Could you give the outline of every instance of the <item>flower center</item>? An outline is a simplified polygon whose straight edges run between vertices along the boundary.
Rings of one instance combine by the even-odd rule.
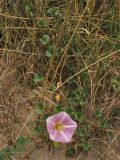
[[[62,128],[63,128],[61,123],[56,123],[54,127],[55,130],[58,131],[62,130]]]

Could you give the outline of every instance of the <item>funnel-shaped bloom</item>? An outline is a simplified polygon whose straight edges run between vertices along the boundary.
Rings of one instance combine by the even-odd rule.
[[[65,112],[61,112],[59,113],[49,117],[48,118],[46,121],[47,129],[49,134],[49,138],[54,141],[57,142],[63,143],[67,143],[71,141],[73,135],[77,127],[77,123],[71,119],[69,115]]]

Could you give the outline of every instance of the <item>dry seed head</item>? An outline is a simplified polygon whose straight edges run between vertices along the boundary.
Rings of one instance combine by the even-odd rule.
[[[57,88],[59,88],[62,84],[61,80],[60,82],[57,82]]]

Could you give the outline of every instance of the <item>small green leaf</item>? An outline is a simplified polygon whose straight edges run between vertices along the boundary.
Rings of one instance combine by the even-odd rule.
[[[25,11],[28,16],[33,17],[33,8],[32,4],[26,4],[25,7]]]
[[[58,8],[50,8],[50,10],[49,8],[47,12],[48,12],[52,17],[57,18],[61,17],[61,15]]]
[[[80,137],[84,137],[86,134],[86,128],[78,128],[77,132]]]
[[[24,145],[26,140],[25,139],[23,136],[21,136],[17,139],[16,144]]]
[[[84,100],[81,98],[79,102],[79,103],[82,107],[84,104]]]
[[[3,148],[0,152],[0,160],[4,160],[4,159],[6,156],[8,160],[14,153],[14,152],[13,148],[11,148],[7,146]]]
[[[38,25],[39,28],[45,28],[46,27],[46,23],[45,19],[40,19],[37,25]]]
[[[2,150],[0,152],[0,160],[4,160],[4,154]]]
[[[90,148],[90,142],[87,141],[83,139],[83,141],[82,139],[80,145],[84,151],[88,151]]]
[[[37,126],[34,128],[34,129],[37,135],[43,135],[44,131],[44,127],[41,125]]]
[[[53,46],[49,46],[46,52],[46,56],[48,57],[52,57],[54,50]]]
[[[68,103],[72,105],[78,104],[76,105],[80,104],[78,105],[83,106],[85,102],[85,98],[87,94],[85,88],[84,90],[82,89],[75,89],[77,90],[73,90],[75,91],[70,93],[72,94],[68,95]]]
[[[28,5],[26,5],[25,7],[25,11],[28,15],[29,12],[31,12],[31,7]]]
[[[80,114],[82,113],[76,112],[74,115],[75,119],[80,122],[81,122],[85,119],[84,116],[85,115]]]
[[[73,157],[74,156],[76,152],[75,148],[71,147],[68,146],[66,152],[66,156],[69,157]]]
[[[50,115],[47,114],[43,115],[42,120],[45,121],[49,116]]]
[[[114,77],[112,77],[110,81],[113,89],[115,91],[120,91],[120,80],[118,78]]]
[[[44,80],[43,74],[40,72],[39,72],[35,74],[34,77],[34,82],[36,83],[40,82]]]
[[[66,66],[69,71],[73,71],[73,64],[72,63],[68,63],[67,66]]]
[[[35,110],[34,108],[36,114],[42,114],[44,108],[43,104],[39,103],[35,106]]]
[[[81,81],[87,81],[88,79],[88,73],[85,71],[81,73],[80,76]]]
[[[23,150],[26,143],[26,138],[22,136],[20,136],[17,140],[15,144],[15,149],[19,151]]]
[[[72,108],[68,107],[68,109],[67,107],[65,111],[71,116],[74,116],[74,110]]]
[[[71,96],[66,99],[68,99],[68,103],[72,105],[76,104],[76,100],[75,102],[74,97]]]
[[[89,137],[90,135],[90,130],[91,126],[89,125],[85,125],[85,123],[83,127],[82,125],[81,127],[77,129],[77,133],[80,138],[83,137]]]
[[[102,128],[106,128],[107,126],[107,122],[103,120],[102,119],[99,123],[99,127]]]
[[[55,113],[58,113],[62,111],[62,106],[61,105],[57,105],[55,108]]]
[[[103,113],[102,112],[98,107],[95,112],[95,115],[98,119],[98,117],[102,117]]]
[[[48,44],[49,42],[49,35],[44,35],[42,36],[44,37],[40,38],[40,42],[43,44]]]

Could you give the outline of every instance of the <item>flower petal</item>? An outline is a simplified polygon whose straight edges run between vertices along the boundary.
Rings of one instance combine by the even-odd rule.
[[[47,128],[49,135],[49,137],[53,137],[53,136],[55,133],[54,125],[51,121],[47,120],[46,122]]]
[[[56,142],[65,143],[69,143],[70,142],[70,138],[69,140],[68,138],[63,131],[56,131],[56,132],[52,138],[51,136],[51,140],[55,141]]]
[[[47,118],[46,122],[49,123],[55,123],[53,124],[60,122],[61,120],[64,116],[64,113],[66,112],[61,112],[59,113],[58,113],[54,115]]]
[[[77,123],[71,119],[71,118],[68,114],[64,112],[64,116],[63,117],[65,118],[62,118],[62,123],[65,125],[73,125],[77,126]]]
[[[67,128],[63,128],[63,131],[65,135],[66,135],[70,142],[71,140],[73,135],[77,127],[77,124],[76,126]]]

